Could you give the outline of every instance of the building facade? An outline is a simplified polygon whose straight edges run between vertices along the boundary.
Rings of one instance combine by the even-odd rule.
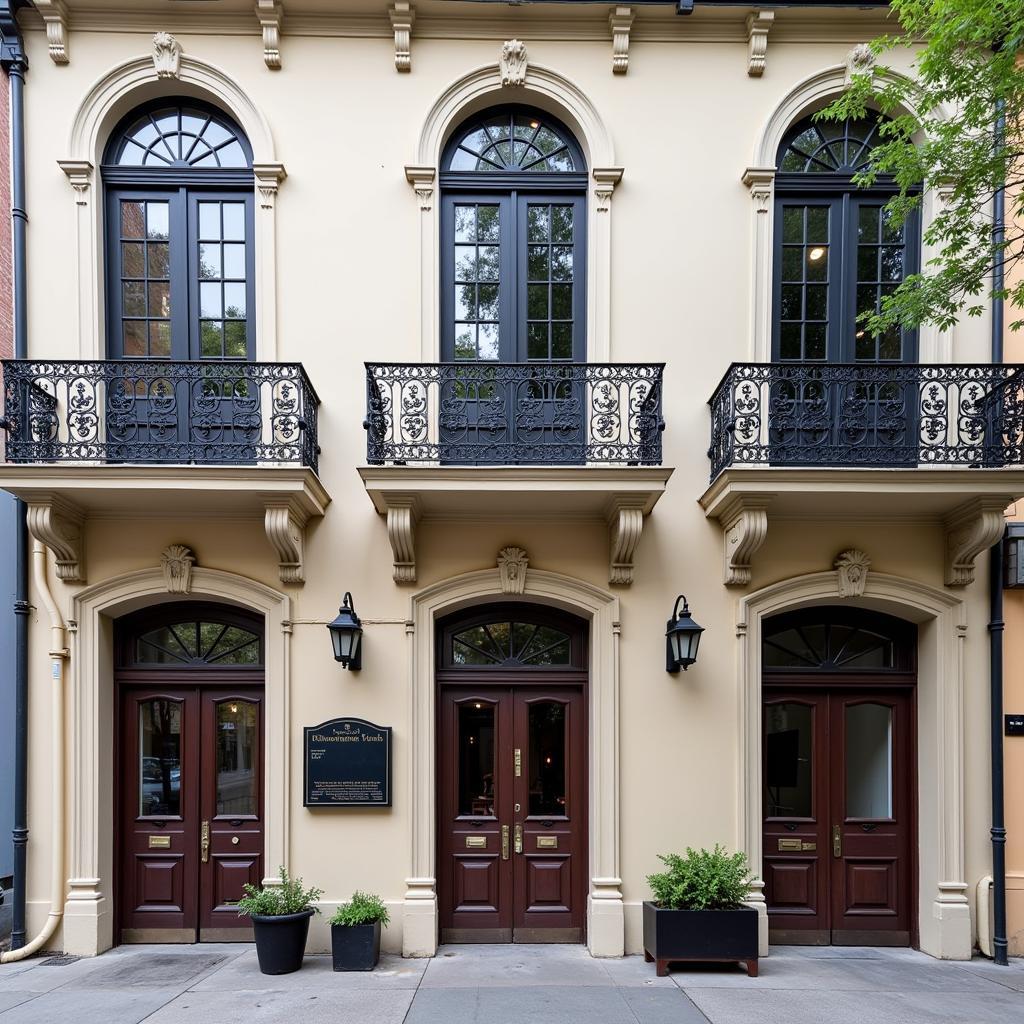
[[[919,220],[895,228],[881,210],[891,189],[857,190],[850,176],[870,160],[877,119],[829,126],[809,119],[872,61],[863,43],[892,28],[884,5],[771,7],[657,4],[258,0],[189,3],[40,0],[19,15],[30,66],[26,88],[29,361],[4,364],[6,452],[0,486],[25,501],[34,545],[30,636],[29,935],[71,953],[94,954],[120,942],[222,939],[246,934],[231,905],[245,881],[273,880],[280,866],[323,888],[326,911],[358,889],[381,892],[391,909],[386,948],[431,956],[440,941],[579,941],[600,957],[640,951],[642,902],[659,853],[717,844],[748,853],[763,943],[908,944],[942,958],[968,958],[977,940],[976,887],[989,872],[988,552],[1024,485],[1015,368],[992,364],[989,318],[871,339],[855,320],[928,256],[920,239],[943,196],[926,195]],[[666,619],[676,622],[681,593],[704,630],[695,664],[666,672]],[[326,627],[345,597],[362,622],[359,668],[336,663]],[[313,923],[311,948],[328,948],[324,917]],[[910,73],[910,47],[896,52],[894,74]]]

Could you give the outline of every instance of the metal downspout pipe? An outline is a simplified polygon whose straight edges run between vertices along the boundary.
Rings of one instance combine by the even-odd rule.
[[[13,855],[13,912],[11,946],[15,950],[24,944],[26,932],[26,891],[28,830],[27,813],[28,731],[28,617],[31,610],[28,597],[29,555],[26,505],[19,499],[16,503],[15,564],[15,598],[13,609],[15,621],[15,741]],[[27,62],[18,25],[14,14],[15,0],[6,0],[0,7],[0,32],[2,36],[0,62],[9,75],[11,116],[12,257],[14,342],[16,359],[27,359],[26,288],[26,223],[24,141],[24,87]]]
[[[1006,874],[1005,855],[1006,839],[1004,795],[1003,722],[1003,554],[1004,542],[1001,538],[990,550],[989,565],[990,589],[990,711],[991,749],[991,829],[992,861],[993,959],[996,964],[1008,965],[1008,948],[1006,914]],[[1005,190],[1001,185],[993,196],[993,291],[1000,291],[1004,286],[1003,260],[1000,247],[1005,237]],[[992,362],[996,364],[1003,362],[1004,301],[997,296],[992,303],[992,326],[991,349]],[[1005,104],[1001,98],[996,101],[993,145],[997,152],[1002,147],[1005,130]],[[989,923],[979,921],[979,931]]]

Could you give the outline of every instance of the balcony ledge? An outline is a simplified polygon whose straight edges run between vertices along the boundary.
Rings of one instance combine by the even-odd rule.
[[[610,537],[609,583],[630,586],[634,573],[634,557],[645,519],[664,492],[673,471],[670,467],[624,466],[389,466],[364,466],[358,470],[376,511],[385,517],[394,558],[394,580],[403,583],[416,581],[415,527],[420,520],[524,521],[574,518],[607,523]]]
[[[34,537],[55,551],[58,577],[68,582],[85,582],[86,572],[82,548],[82,527],[86,518],[194,518],[229,515],[263,517],[267,537],[278,556],[280,581],[292,584],[304,583],[304,530],[309,519],[323,516],[331,499],[313,469],[296,465],[206,466],[202,465],[16,464],[0,464],[0,487],[26,502],[30,529]]]
[[[942,523],[947,535],[945,577],[947,586],[964,586],[974,581],[974,558],[998,539],[1004,527],[1003,511],[1024,493],[1024,467],[970,469],[953,467],[920,466],[901,468],[855,468],[733,467],[724,469],[699,499],[706,516],[718,520],[724,532],[724,583],[728,586],[745,586],[750,582],[752,559],[765,542],[770,520],[831,520]]]

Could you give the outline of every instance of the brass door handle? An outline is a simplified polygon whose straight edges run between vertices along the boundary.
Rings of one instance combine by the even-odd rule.
[[[501,855],[503,860],[509,859],[509,825],[501,825]]]
[[[200,844],[201,852],[201,859],[203,863],[209,862],[210,840],[210,826],[209,821],[203,821],[201,825],[201,840]]]
[[[521,777],[522,771],[522,763],[521,748],[514,748],[514,773],[515,777]]]
[[[842,834],[840,825],[834,825],[832,829],[832,851],[835,858],[842,858]]]
[[[523,826],[517,823],[515,826],[514,839],[514,852],[521,855],[523,851]]]

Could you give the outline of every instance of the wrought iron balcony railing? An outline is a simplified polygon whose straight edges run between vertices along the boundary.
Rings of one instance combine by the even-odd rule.
[[[611,464],[660,465],[661,455],[663,364],[586,364],[555,362],[507,363],[476,362],[431,364],[366,364],[367,404],[367,457],[369,464],[428,462],[452,465],[556,465]]]
[[[301,365],[280,363],[136,361],[57,362],[9,360],[3,362],[4,420],[8,463],[92,462],[126,464],[294,464],[317,469],[317,397]]]
[[[732,364],[711,399],[711,480],[730,466],[874,467],[891,468],[926,466],[994,467],[1024,464],[1024,367],[1011,365],[813,364]]]

